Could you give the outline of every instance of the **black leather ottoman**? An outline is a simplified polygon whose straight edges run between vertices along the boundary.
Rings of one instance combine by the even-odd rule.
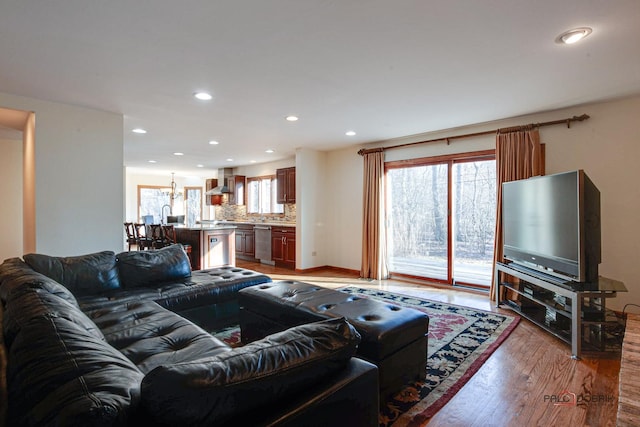
[[[346,317],[361,335],[362,339],[356,355],[378,366],[381,404],[384,398],[400,390],[408,383],[415,380],[424,380],[426,373],[427,336],[429,319],[427,315],[417,310],[365,298],[299,281],[280,281],[246,288],[239,291],[240,321],[242,341],[246,343],[260,339],[267,335],[301,324],[334,317]]]

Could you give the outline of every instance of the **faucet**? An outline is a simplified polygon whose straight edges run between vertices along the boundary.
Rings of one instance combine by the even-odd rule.
[[[162,206],[161,211],[161,223],[167,223],[165,222],[164,221],[164,208],[167,207],[169,208],[169,215],[172,215],[172,209],[170,205],[168,204],[166,204]]]

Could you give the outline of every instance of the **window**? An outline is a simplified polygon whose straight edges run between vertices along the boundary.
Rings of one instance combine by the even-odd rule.
[[[276,203],[277,190],[277,181],[275,175],[269,175],[271,176],[253,177],[247,179],[247,213],[252,214],[263,214],[284,213],[284,205]]]
[[[203,192],[202,187],[185,187],[185,191],[186,217],[186,224],[196,224],[197,221],[201,220],[202,214],[202,198]]]
[[[140,220],[144,222],[144,217],[150,216],[152,218],[151,222],[156,224],[166,221],[166,216],[170,214],[175,215],[185,215],[185,223],[194,225],[197,220],[201,219],[202,201],[202,187],[185,187],[184,192],[178,191],[171,200],[167,187],[138,185],[138,211]]]
[[[392,273],[430,279],[446,283],[486,287],[491,286],[496,200],[495,156],[492,150],[461,155],[386,163],[386,170],[388,242],[389,265]]]
[[[138,185],[138,207],[139,217],[142,221],[144,217],[151,217],[153,218],[151,222],[156,224],[162,221],[163,217],[169,213],[170,201],[169,193],[165,191],[165,187]],[[164,207],[165,212],[162,212]]]

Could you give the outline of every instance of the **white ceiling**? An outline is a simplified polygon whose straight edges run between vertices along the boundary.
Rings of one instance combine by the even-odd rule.
[[[115,0],[96,2],[81,0],[3,0],[0,9],[0,92],[95,108],[124,115],[125,166],[205,176],[212,170],[291,157],[299,146],[324,150],[461,126],[640,93],[640,0],[330,0]],[[593,27],[593,33],[579,44],[568,46],[553,43],[561,32],[577,26]],[[209,102],[196,101],[191,95],[197,90],[209,90],[215,98]],[[137,126],[149,130],[142,136],[129,131]],[[301,117],[293,124],[283,118],[291,113]],[[221,141],[217,147],[207,144],[210,139]],[[357,136],[345,136],[347,130],[356,130]]]

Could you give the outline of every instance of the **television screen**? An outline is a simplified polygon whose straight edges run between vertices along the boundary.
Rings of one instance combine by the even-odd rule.
[[[568,280],[583,282],[597,280],[597,266],[600,261],[600,223],[599,219],[600,203],[599,192],[583,171],[574,171],[503,183],[503,238],[505,258],[536,268]]]

